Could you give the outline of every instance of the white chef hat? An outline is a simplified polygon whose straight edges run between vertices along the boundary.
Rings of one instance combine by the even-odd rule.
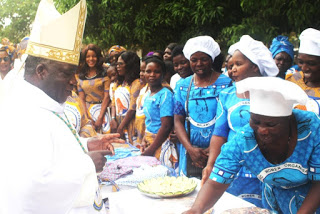
[[[312,28],[308,28],[301,33],[300,38],[299,36],[300,42],[299,53],[302,53],[316,56],[320,56],[320,31]]]
[[[190,60],[191,55],[197,52],[203,52],[211,56],[212,60],[214,60],[216,56],[218,56],[221,52],[219,45],[212,37],[208,36],[200,36],[189,39],[188,41],[187,41],[183,49],[184,56],[189,60]]]
[[[236,83],[237,93],[244,93],[248,91],[250,95],[250,112],[261,115],[275,117],[288,116],[292,114],[292,109],[294,105],[298,103],[305,105],[308,99],[307,95],[299,86],[292,82],[275,77],[250,77]]]
[[[279,70],[275,63],[273,57],[272,59],[272,54],[270,51],[262,42],[255,40],[248,35],[243,35],[240,39],[240,41],[230,46],[228,53],[232,56],[236,50],[238,50],[244,55],[253,63],[257,65],[259,69],[262,76],[276,76],[279,72]]]
[[[85,0],[80,0],[79,3],[67,12],[61,15],[56,9],[52,0],[42,0],[39,4],[30,37],[27,47],[26,52],[29,55],[71,64],[78,65],[79,61],[81,47],[87,11],[86,2]]]

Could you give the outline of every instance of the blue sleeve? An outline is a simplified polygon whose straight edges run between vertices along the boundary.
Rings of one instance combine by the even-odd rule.
[[[232,140],[224,144],[222,147],[220,154],[217,159],[214,166],[210,176],[210,179],[220,183],[228,184],[232,182],[242,166],[242,152],[240,147],[239,146],[238,139],[237,137]]]
[[[220,93],[219,96],[219,101],[217,105],[216,117],[216,121],[214,130],[213,135],[219,136],[227,138],[230,129],[228,123],[227,116],[228,118],[228,111],[225,106],[225,98],[226,94],[222,93]]]
[[[173,95],[171,91],[167,90],[162,95],[160,99],[160,118],[168,116],[173,116]]]
[[[311,143],[314,145],[313,151],[311,155],[311,157],[309,161],[309,166],[308,177],[310,180],[319,181],[320,179],[320,144],[317,134],[315,134],[314,138],[310,139],[314,142]],[[312,127],[316,127],[312,130],[313,133],[318,133],[320,132],[320,128],[318,124],[320,123],[318,116],[314,116],[317,118],[316,121],[313,122]]]
[[[183,81],[179,81],[175,88],[174,99],[174,114],[179,115],[186,116],[185,107],[184,109],[185,100],[183,100],[182,96],[183,88],[180,83]]]

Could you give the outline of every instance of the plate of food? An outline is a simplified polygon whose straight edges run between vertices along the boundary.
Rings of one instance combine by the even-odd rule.
[[[183,196],[187,195],[193,192],[197,186],[197,183],[192,179],[185,177],[182,176],[178,177],[171,177],[165,176],[167,177],[161,177],[149,179],[142,182],[137,185],[138,189],[141,193],[150,197],[157,198],[169,198]]]

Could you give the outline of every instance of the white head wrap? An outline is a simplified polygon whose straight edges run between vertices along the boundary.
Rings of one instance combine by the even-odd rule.
[[[219,45],[212,37],[208,36],[200,36],[189,39],[188,41],[187,41],[183,49],[184,56],[189,60],[190,60],[191,55],[197,52],[203,52],[211,56],[212,60],[214,60],[216,56],[218,56],[221,52]]]
[[[228,53],[233,56],[235,50],[238,50],[244,55],[253,63],[257,65],[259,69],[262,76],[276,76],[279,72],[279,70],[275,63],[273,57],[272,59],[272,54],[268,48],[261,42],[253,39],[248,35],[245,35],[241,37],[240,41],[234,44],[229,48]]]
[[[249,91],[250,97],[250,112],[261,115],[270,116],[272,117],[287,116],[291,115],[293,106],[297,103],[305,105],[308,99],[307,95],[299,86],[294,83],[282,79],[277,77],[250,77],[236,83],[237,93],[243,93]]]
[[[300,42],[299,53],[302,53],[316,56],[320,56],[320,31],[312,28],[308,28],[301,33],[300,38],[299,36]]]

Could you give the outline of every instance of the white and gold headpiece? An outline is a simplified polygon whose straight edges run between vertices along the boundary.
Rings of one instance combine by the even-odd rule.
[[[71,64],[78,65],[79,62],[80,52],[86,17],[87,9],[85,0],[80,0],[80,2],[66,13],[61,15],[56,9],[53,3],[53,0],[42,0],[39,5],[31,33],[26,52],[28,54],[34,56]]]

